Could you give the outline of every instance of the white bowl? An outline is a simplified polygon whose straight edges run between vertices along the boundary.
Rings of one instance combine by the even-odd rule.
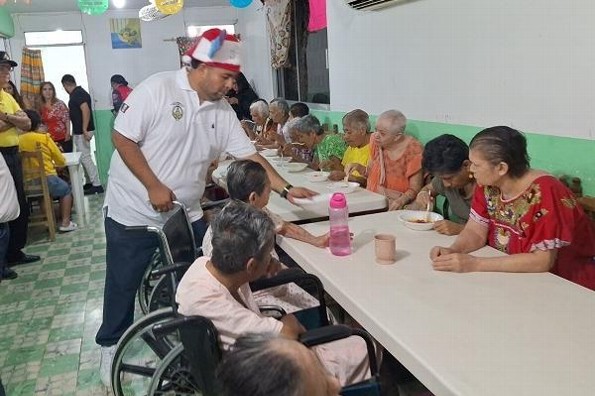
[[[274,165],[278,165],[287,164],[291,162],[293,158],[289,157],[273,157],[275,158],[270,158],[270,162],[274,164]]]
[[[439,221],[444,219],[442,215],[432,212],[428,213],[424,211],[407,211],[409,213],[403,214],[399,217],[405,226],[409,228],[414,230],[425,231],[433,229],[434,222]]]
[[[327,180],[330,173],[329,172],[321,171],[316,171],[318,172],[313,172],[306,175],[308,181],[313,182],[322,182]]]
[[[260,151],[260,154],[265,157],[276,157],[277,155],[277,150],[275,149],[267,149]]]
[[[340,192],[346,194],[352,193],[353,192],[359,187],[359,183],[355,182],[349,182],[339,181],[341,182],[337,182],[331,183],[327,188],[333,192]]]
[[[289,172],[299,172],[304,170],[307,166],[307,164],[305,163],[288,163],[283,165],[283,168]]]

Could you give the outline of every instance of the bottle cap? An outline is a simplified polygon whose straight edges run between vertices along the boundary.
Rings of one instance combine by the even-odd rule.
[[[330,201],[329,206],[336,209],[345,208],[347,204],[345,195],[342,193],[334,193],[331,198]]]

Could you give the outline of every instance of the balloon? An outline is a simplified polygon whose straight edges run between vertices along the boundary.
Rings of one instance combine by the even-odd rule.
[[[169,15],[175,14],[182,10],[184,4],[184,0],[156,0],[155,5],[158,11],[164,14]]]
[[[80,10],[84,13],[91,15],[98,15],[102,14],[107,10],[109,5],[108,0],[78,0],[78,6]]]
[[[230,0],[230,4],[234,7],[239,8],[244,8],[248,6],[252,3],[253,0]]]

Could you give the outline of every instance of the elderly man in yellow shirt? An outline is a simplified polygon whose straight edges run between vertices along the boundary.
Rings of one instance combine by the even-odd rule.
[[[345,167],[345,171],[333,171],[329,176],[329,180],[343,180],[348,172],[349,174],[348,180],[359,183],[362,187],[366,187],[366,177],[355,170],[349,171],[351,164],[358,164],[367,167],[370,157],[370,148],[369,143],[371,134],[370,131],[371,127],[368,114],[364,111],[360,109],[356,109],[344,115],[342,120],[344,133],[343,139],[349,145],[344,154],[341,164]]]
[[[22,250],[26,244],[29,212],[24,193],[22,168],[18,145],[19,135],[18,129],[23,130],[29,130],[30,120],[10,94],[0,90],[0,152],[7,164],[14,181],[21,213],[18,218],[9,222],[10,238],[6,257],[9,266],[17,264],[34,262],[41,258],[36,255],[27,255]],[[9,81],[11,71],[17,66],[16,62],[12,61],[5,51],[0,51],[0,84],[3,85]]]
[[[43,157],[43,164],[47,180],[49,191],[52,198],[58,198],[60,203],[61,223],[58,228],[60,232],[69,232],[77,229],[77,224],[71,221],[71,214],[73,199],[70,186],[63,180],[57,176],[56,167],[65,167],[65,159],[62,153],[49,134],[37,130],[41,122],[41,117],[35,110],[24,110],[31,121],[31,130],[20,135],[19,146],[22,152],[29,152],[36,151],[39,144]],[[25,184],[29,181],[26,177],[27,173],[25,168]]]

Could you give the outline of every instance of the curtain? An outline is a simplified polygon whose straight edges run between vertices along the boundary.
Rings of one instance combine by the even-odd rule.
[[[269,29],[269,33],[271,52],[271,64],[274,69],[279,69],[288,65],[288,56],[291,39],[291,0],[265,0],[265,10]]]
[[[21,71],[21,95],[26,108],[39,108],[40,100],[39,92],[41,84],[45,81],[42,58],[40,50],[32,50],[28,48],[23,48],[22,53],[22,58],[20,67]]]

